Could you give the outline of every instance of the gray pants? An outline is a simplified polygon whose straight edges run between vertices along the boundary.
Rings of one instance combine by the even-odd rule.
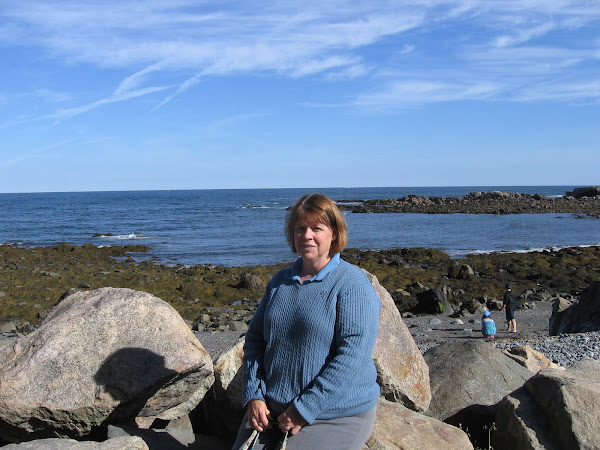
[[[354,416],[323,420],[317,420],[310,425],[303,427],[296,435],[288,437],[287,450],[360,450],[368,439],[371,433],[375,420],[376,408],[372,408],[370,411]],[[275,427],[260,434],[258,443],[254,446],[254,450],[278,450],[284,434]],[[248,424],[248,418],[246,414],[239,430],[237,438],[232,450],[238,450],[250,436],[253,430]]]

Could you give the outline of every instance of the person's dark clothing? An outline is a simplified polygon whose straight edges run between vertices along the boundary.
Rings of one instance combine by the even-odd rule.
[[[515,312],[517,301],[515,294],[511,291],[507,291],[504,295],[503,303],[506,309],[506,317],[507,321],[515,319]]]

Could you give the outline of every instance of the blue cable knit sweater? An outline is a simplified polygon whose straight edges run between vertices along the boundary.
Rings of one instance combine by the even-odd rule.
[[[372,353],[378,330],[380,301],[367,277],[358,267],[339,259],[339,255],[335,255],[328,264],[314,277],[301,285],[297,276],[302,263],[300,258],[292,267],[281,270],[271,280],[246,333],[243,364],[243,404],[255,399],[264,400],[268,398],[285,405],[293,404],[309,425],[315,420],[350,416],[366,412],[375,406],[380,393]]]

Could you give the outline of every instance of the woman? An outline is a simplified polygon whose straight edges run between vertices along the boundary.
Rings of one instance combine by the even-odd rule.
[[[342,214],[331,199],[321,194],[310,194],[299,199],[287,215],[285,231],[288,244],[299,257],[291,267],[281,270],[271,280],[246,333],[243,364],[243,401],[247,411],[233,448],[239,449],[256,438],[255,449],[272,448],[287,439],[287,450],[324,448],[345,450],[360,449],[371,434],[379,392],[376,370],[371,357],[378,330],[380,301],[366,275],[357,267],[340,259],[340,254],[347,242],[347,226]]]

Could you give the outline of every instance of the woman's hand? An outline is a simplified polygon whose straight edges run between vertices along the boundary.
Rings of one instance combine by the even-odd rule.
[[[305,419],[301,416],[293,405],[292,405],[283,413],[277,418],[279,424],[279,428],[284,432],[288,432],[292,435],[297,434],[303,426],[307,423]]]
[[[272,428],[270,422],[272,419],[270,412],[265,402],[261,400],[253,400],[248,403],[247,407],[248,419],[248,423],[251,427],[259,432],[262,432],[266,429]]]

